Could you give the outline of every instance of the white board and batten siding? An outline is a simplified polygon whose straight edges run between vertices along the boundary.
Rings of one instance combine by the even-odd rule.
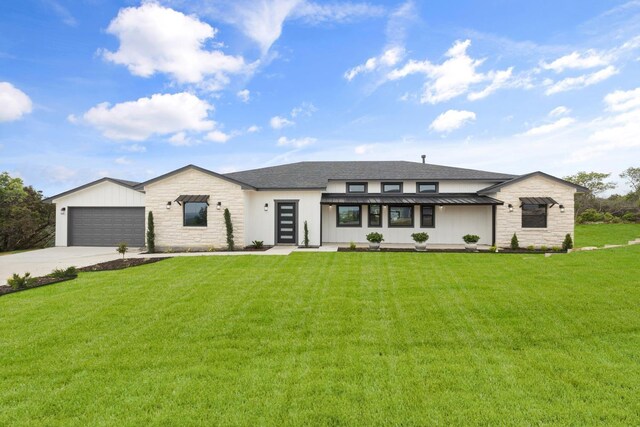
[[[97,184],[58,198],[52,200],[56,208],[56,233],[55,246],[68,246],[68,213],[70,207],[145,207],[145,194],[118,184],[108,181],[104,181]],[[65,213],[62,215],[62,208],[65,208]]]

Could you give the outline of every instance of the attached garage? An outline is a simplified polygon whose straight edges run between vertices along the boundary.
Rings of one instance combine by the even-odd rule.
[[[125,242],[132,247],[142,247],[145,243],[145,209],[141,207],[68,207],[68,240],[69,246],[116,246],[121,242]]]

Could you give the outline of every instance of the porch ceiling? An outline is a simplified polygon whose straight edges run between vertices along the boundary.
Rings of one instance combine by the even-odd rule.
[[[388,194],[372,193],[366,194],[322,193],[321,204],[388,204],[406,205],[425,204],[448,205],[503,205],[502,201],[490,197],[473,194],[457,194],[451,193],[429,194]]]

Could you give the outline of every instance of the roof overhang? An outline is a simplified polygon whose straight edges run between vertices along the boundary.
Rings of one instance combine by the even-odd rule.
[[[525,204],[534,205],[549,205],[550,207],[559,203],[552,198],[550,197],[520,197],[521,206]]]
[[[509,180],[490,186],[477,192],[481,195],[492,194],[497,193],[502,188],[507,186],[527,179],[534,176],[541,176],[564,185],[575,188],[576,192],[581,193],[587,193],[591,191],[588,188],[553,176],[540,171],[536,171],[531,173],[519,176],[513,179]]]
[[[209,195],[180,195],[179,197],[175,199],[175,203],[176,202],[180,205],[181,203],[192,202],[207,203],[208,206]]]
[[[252,186],[245,183],[215,172],[200,167],[195,165],[188,165],[183,167],[136,185],[135,189],[139,190],[143,190],[145,186],[155,182],[160,181],[190,169],[195,170],[208,175],[227,181],[240,186],[243,189],[250,189],[255,190],[255,187]]]
[[[367,194],[322,193],[321,204],[376,204],[411,205],[422,204],[445,205],[500,205],[505,204],[501,201],[490,197],[473,194],[442,193],[438,194],[413,194],[409,193],[399,194],[381,194],[377,193]]]
[[[59,194],[41,200],[45,203],[53,203],[54,200],[64,197],[71,194],[88,188],[97,185],[101,183],[106,182],[112,183],[135,191],[140,191],[136,189],[137,183],[106,177],[99,179]]]

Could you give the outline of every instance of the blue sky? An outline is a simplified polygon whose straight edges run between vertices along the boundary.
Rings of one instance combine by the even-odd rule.
[[[190,163],[223,172],[308,160],[419,160],[423,152],[431,163],[515,173],[541,170],[561,177],[584,169],[611,172],[615,178],[624,168],[640,165],[640,1],[582,1],[318,2],[299,0],[249,1],[205,1],[9,0],[0,3],[0,167],[50,195],[104,176],[141,181]]]

